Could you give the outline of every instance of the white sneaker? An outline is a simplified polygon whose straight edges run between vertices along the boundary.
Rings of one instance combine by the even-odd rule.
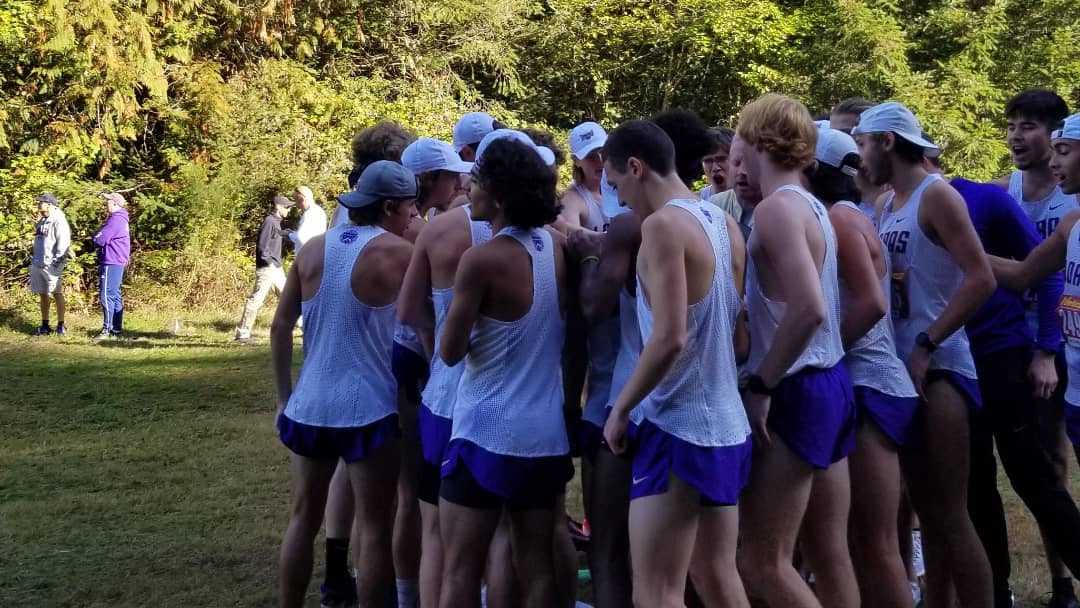
[[[923,578],[926,573],[923,555],[923,548],[920,530],[912,530],[912,563],[916,576]]]
[[[245,341],[250,340],[251,336],[250,331],[246,330],[242,330],[238,329],[235,334],[235,341]]]
[[[914,606],[919,606],[922,601],[922,590],[920,585],[916,582],[909,582]]]

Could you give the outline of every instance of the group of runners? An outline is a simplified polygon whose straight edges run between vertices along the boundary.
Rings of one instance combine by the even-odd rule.
[[[1066,488],[1069,440],[1080,446],[1080,120],[1049,90],[1019,93],[1003,111],[1016,171],[995,185],[943,177],[943,154],[904,105],[850,99],[816,121],[801,102],[767,93],[742,109],[735,129],[709,128],[692,112],[674,110],[619,125],[609,133],[593,121],[580,124],[568,136],[574,181],[560,196],[556,169],[566,156],[549,132],[510,129],[481,112],[467,114],[455,125],[452,143],[414,137],[400,125],[385,121],[359,134],[352,144],[356,166],[329,231],[308,241],[291,266],[271,329],[279,436],[292,453],[293,512],[281,549],[280,606],[302,606],[312,574],[315,538],[327,526],[323,606],[574,606],[578,564],[565,517],[565,492],[579,455],[595,603],[599,607],[749,606],[752,599],[773,607],[911,607],[922,591],[911,583],[912,519],[922,532],[926,606],[1003,607],[1013,604],[1005,511],[997,491],[995,442],[1009,480],[1044,532],[1054,608],[1077,607],[1070,573],[1080,572],[1080,514]],[[304,361],[293,383],[293,326],[302,318]]]

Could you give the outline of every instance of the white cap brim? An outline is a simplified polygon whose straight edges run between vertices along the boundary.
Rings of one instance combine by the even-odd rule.
[[[606,135],[588,143],[580,150],[573,154],[574,158],[578,160],[581,160],[588,156],[593,151],[603,147],[606,142]]]

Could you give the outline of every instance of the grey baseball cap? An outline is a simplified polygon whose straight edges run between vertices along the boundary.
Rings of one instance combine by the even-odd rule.
[[[47,192],[36,197],[36,202],[41,203],[48,203],[55,206],[59,206],[59,202],[56,196],[51,193]]]
[[[353,209],[360,208],[388,199],[397,200],[415,198],[418,193],[417,180],[415,174],[400,163],[384,160],[379,160],[366,167],[358,180],[355,190],[341,194],[337,198],[338,202],[345,207]]]

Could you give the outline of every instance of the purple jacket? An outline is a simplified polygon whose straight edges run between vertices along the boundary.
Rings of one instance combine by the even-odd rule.
[[[127,210],[122,207],[110,214],[102,228],[95,235],[93,239],[95,244],[98,248],[99,263],[105,265],[126,265],[130,258],[130,243],[129,216]]]

